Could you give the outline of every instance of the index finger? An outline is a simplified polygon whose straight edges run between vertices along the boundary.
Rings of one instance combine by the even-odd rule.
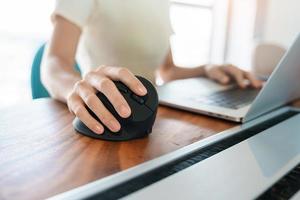
[[[262,87],[262,82],[259,80],[252,74],[248,72],[247,73],[246,71],[245,76],[250,82],[253,87],[258,88]]]
[[[142,96],[146,95],[147,91],[147,90],[145,87],[138,78],[127,69],[122,67],[105,67],[102,71],[105,75],[109,77],[113,80],[120,81],[124,83],[126,85],[135,93],[140,96]]]
[[[244,72],[238,68],[232,65],[231,65],[226,68],[226,69],[230,76],[232,76],[234,80],[235,80],[239,87],[243,88],[247,87],[246,86],[244,82]]]

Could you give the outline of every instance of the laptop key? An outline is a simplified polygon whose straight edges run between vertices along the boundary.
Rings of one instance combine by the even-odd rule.
[[[227,108],[234,109],[239,109],[248,105],[253,101],[259,92],[259,89],[255,89],[251,88],[247,89],[242,89],[235,87],[228,90],[216,92],[202,97],[195,98],[194,100],[198,102],[198,103]]]

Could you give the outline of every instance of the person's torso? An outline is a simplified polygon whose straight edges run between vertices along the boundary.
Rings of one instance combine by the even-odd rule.
[[[169,37],[172,32],[169,17],[169,0],[95,0],[95,5],[92,13],[86,26],[83,30],[78,52],[79,62],[83,67],[85,72],[94,67],[97,67],[101,65],[120,66],[129,68],[133,73],[145,76],[153,80],[155,68],[159,66],[165,57],[169,48]]]

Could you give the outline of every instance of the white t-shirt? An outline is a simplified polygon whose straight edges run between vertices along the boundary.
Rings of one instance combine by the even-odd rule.
[[[169,49],[169,38],[172,33],[169,16],[169,0],[57,0],[54,14],[60,15],[78,26],[82,29],[82,33],[77,51],[77,60],[84,74],[94,67],[102,65],[117,66],[127,67],[135,74],[143,75],[153,81],[155,69],[162,63]]]

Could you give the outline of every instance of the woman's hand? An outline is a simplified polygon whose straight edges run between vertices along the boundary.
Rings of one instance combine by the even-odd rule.
[[[179,79],[183,79],[197,77],[206,77],[218,82],[222,84],[229,84],[232,80],[236,82],[242,89],[250,85],[255,88],[259,88],[262,86],[262,82],[256,78],[253,74],[242,70],[232,65],[204,65],[197,67],[193,68],[189,68],[179,67],[174,64],[171,50],[170,50],[166,57],[164,62],[160,67],[158,73],[163,82],[166,82]]]
[[[99,99],[96,95],[97,91],[102,92],[108,99],[112,104],[119,115],[124,118],[129,117],[131,113],[130,107],[113,82],[118,80],[122,82],[129,87],[132,91],[138,95],[142,96],[146,94],[147,92],[146,88],[143,85],[129,70],[125,68],[117,67],[101,66],[90,72],[86,74],[84,78],[76,83],[73,88],[67,99],[67,103],[70,111],[76,115],[87,127],[96,133],[102,134],[105,128],[95,119],[90,115],[85,106],[87,105],[96,115],[104,125],[114,132],[118,132],[121,128],[119,122],[115,118],[107,109]]]
[[[255,88],[259,88],[262,87],[262,82],[256,78],[255,77],[254,75],[250,73],[240,69],[239,68],[232,65],[208,65],[204,67],[204,70],[205,76],[222,84],[227,84],[231,82],[232,80],[236,82],[241,88],[245,88],[249,85],[250,85]],[[248,85],[247,83],[248,80]]]

